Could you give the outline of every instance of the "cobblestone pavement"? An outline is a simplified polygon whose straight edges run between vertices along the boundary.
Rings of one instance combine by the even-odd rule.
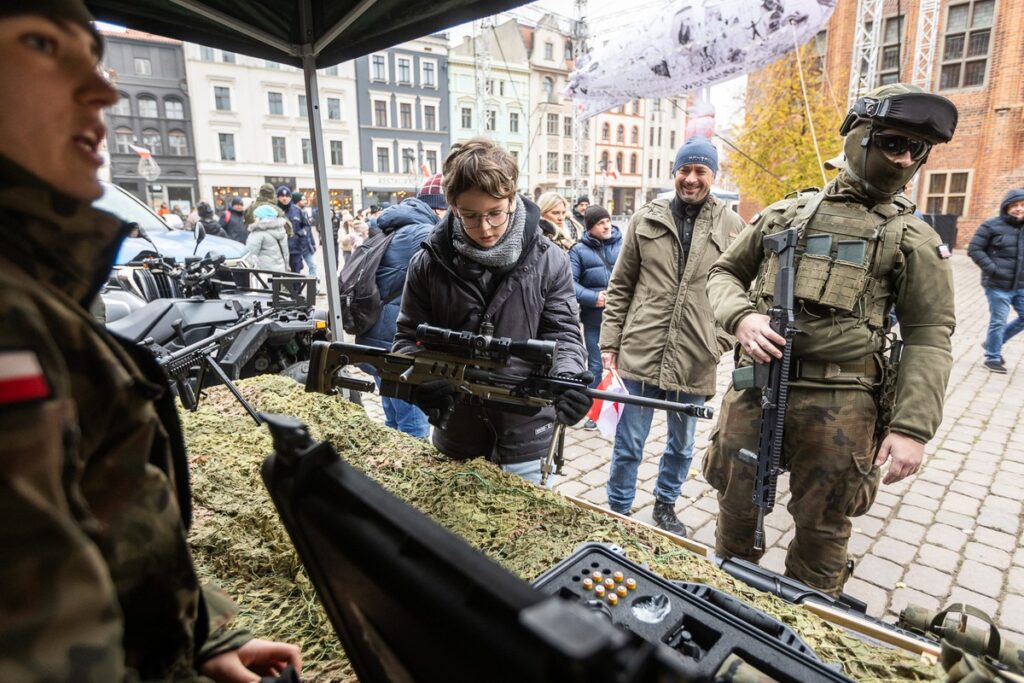
[[[857,565],[845,591],[869,604],[869,614],[891,620],[909,602],[931,609],[963,600],[993,615],[1006,636],[1024,642],[1024,547],[1021,543],[1024,478],[1024,399],[1024,341],[1013,340],[1004,351],[1009,374],[990,374],[983,366],[982,343],[988,322],[988,309],[975,265],[962,253],[953,256],[958,327],[953,339],[954,361],[941,428],[927,447],[925,463],[916,476],[893,485],[881,485],[875,504],[866,515],[855,519],[849,550]],[[567,431],[565,469],[555,489],[606,507],[605,487],[613,444],[597,432],[574,428]],[[694,539],[713,547],[717,504],[715,492],[698,472],[714,421],[698,421],[692,468],[676,510]],[[666,436],[665,413],[657,412],[639,471],[634,517],[652,523],[653,489]],[[782,476],[776,509],[766,520],[767,551],[762,564],[782,573],[786,549],[793,536],[793,523],[787,511],[788,476]],[[724,358],[718,370],[718,394],[709,404],[717,409],[732,372],[732,359]],[[368,397],[367,410],[372,417],[383,420],[377,399]]]

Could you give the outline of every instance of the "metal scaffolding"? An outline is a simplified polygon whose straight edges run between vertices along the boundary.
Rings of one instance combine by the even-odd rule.
[[[858,0],[858,8],[850,75],[848,98],[848,106],[851,106],[856,99],[875,86],[877,71],[879,46],[881,42],[884,0]]]
[[[913,67],[911,77],[911,83],[927,91],[931,89],[933,67],[940,6],[939,0],[921,0],[919,5],[917,26],[914,44]]]

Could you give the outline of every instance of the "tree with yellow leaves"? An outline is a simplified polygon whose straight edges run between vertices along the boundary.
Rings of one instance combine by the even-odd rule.
[[[798,65],[797,53],[793,51],[749,77],[744,121],[735,133],[735,145],[751,158],[746,158],[741,154],[731,155],[731,171],[739,186],[741,195],[766,205],[795,190],[823,186],[822,172],[808,120],[809,110],[822,162],[838,154],[842,148],[842,141],[837,134],[842,120],[842,114],[826,88],[822,61],[813,41],[800,48]],[[805,105],[800,68],[802,67],[808,101]]]

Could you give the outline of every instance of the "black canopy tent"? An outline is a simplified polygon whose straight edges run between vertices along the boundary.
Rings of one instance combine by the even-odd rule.
[[[316,69],[327,67],[465,22],[524,4],[525,0],[85,0],[96,19],[147,32],[229,50],[302,68],[304,73],[316,192],[320,208],[317,219],[327,290],[330,326],[333,338],[340,341],[342,333],[336,259],[332,248],[333,230],[322,199],[328,196]]]

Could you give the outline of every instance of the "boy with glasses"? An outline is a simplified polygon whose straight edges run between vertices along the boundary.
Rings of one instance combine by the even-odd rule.
[[[393,351],[416,353],[415,329],[421,323],[458,330],[523,340],[528,338],[557,341],[558,349],[551,372],[580,378],[589,383],[572,279],[566,254],[542,236],[537,205],[517,193],[518,168],[514,158],[486,138],[455,145],[443,166],[444,194],[451,209],[410,262]],[[418,386],[412,400],[435,422],[443,410],[452,408],[446,428],[433,430],[433,444],[443,453],[457,459],[485,457],[528,480],[540,482],[540,460],[546,455],[554,430],[555,419],[569,426],[582,420],[590,405],[589,397],[573,390],[562,395],[554,405],[531,415],[512,414],[490,406],[454,402],[455,389],[444,379]],[[524,375],[537,369],[518,359],[511,359],[509,373]]]

